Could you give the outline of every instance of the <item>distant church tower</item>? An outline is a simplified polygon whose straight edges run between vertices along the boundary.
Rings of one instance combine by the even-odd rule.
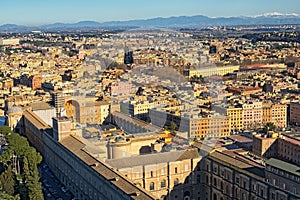
[[[128,65],[132,65],[134,63],[133,60],[133,51],[129,50],[129,49],[126,45],[125,43],[124,56],[124,64]]]

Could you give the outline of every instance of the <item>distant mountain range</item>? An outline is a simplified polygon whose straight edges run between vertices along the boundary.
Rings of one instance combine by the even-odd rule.
[[[247,16],[235,17],[209,17],[201,15],[193,16],[183,16],[163,18],[161,17],[156,18],[139,20],[117,21],[104,22],[88,21],[82,21],[75,23],[57,23],[38,26],[33,27],[13,24],[5,24],[0,26],[0,31],[28,31],[39,30],[43,31],[66,30],[70,30],[102,28],[112,28],[149,27],[179,28],[193,28],[207,26],[228,26],[251,25],[275,25],[296,24],[300,24],[300,16],[294,13],[290,14],[283,14],[275,12],[276,13],[268,13],[251,17]]]

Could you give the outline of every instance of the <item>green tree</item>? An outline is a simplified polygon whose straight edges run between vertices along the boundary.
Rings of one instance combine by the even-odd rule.
[[[28,140],[24,137],[12,132],[10,134],[6,134],[6,139],[8,143],[8,148],[0,157],[0,161],[6,164],[10,171],[6,170],[3,174],[11,173],[14,177],[11,167],[13,157],[17,162],[23,162],[21,163],[15,163],[19,166],[23,166],[23,170],[19,170],[23,172],[23,174],[21,174],[23,181],[16,185],[14,180],[13,184],[6,185],[4,186],[9,188],[3,190],[7,193],[12,195],[11,190],[11,185],[17,189],[19,194],[21,194],[22,199],[27,199],[40,200],[44,199],[42,189],[42,185],[39,179],[39,174],[38,170],[37,165],[41,163],[42,159],[41,155],[34,148],[30,146]],[[6,179],[8,179],[4,174],[2,178],[0,175],[0,183],[7,183]],[[6,133],[9,131],[5,128],[4,131]],[[6,191],[10,191],[9,193]]]
[[[170,129],[171,134],[176,134],[177,126],[175,122],[171,121],[169,127],[169,131]]]
[[[276,129],[276,125],[274,123],[270,122],[266,123],[263,129],[264,134],[265,133],[268,133],[268,131],[275,131]]]
[[[2,191],[3,191],[8,194],[10,195],[14,195],[15,191],[14,190],[15,183],[14,174],[13,174],[11,166],[9,166],[5,172],[4,172],[0,175],[0,179]]]
[[[6,192],[0,191],[0,199],[11,200],[20,200],[20,196],[18,195],[13,196],[5,193]]]
[[[41,182],[39,182],[39,175],[37,167],[35,167],[29,171],[29,174],[27,171],[26,186],[28,189],[28,196],[30,200],[40,200],[44,199],[43,195]]]
[[[0,134],[4,135],[5,136],[6,136],[12,133],[12,131],[10,127],[8,126],[4,126],[0,127]]]
[[[15,133],[11,133],[7,138],[8,144],[9,142],[9,146],[8,148],[12,151],[14,151],[17,156],[23,156],[25,153],[30,147],[28,141],[25,137],[21,136],[20,135]]]

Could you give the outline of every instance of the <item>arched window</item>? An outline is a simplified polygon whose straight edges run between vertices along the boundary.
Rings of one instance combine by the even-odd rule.
[[[174,180],[174,185],[175,185],[179,184],[179,180],[180,179],[176,178]]]
[[[217,194],[215,192],[213,195],[213,200],[217,200]]]
[[[151,182],[150,185],[149,189],[152,190],[154,190],[154,185],[155,187],[154,182]]]
[[[185,191],[184,193],[184,197],[189,196],[190,196],[190,192],[189,191]]]
[[[190,192],[189,191],[185,191],[184,194],[184,200],[190,200]]]
[[[160,185],[162,185],[159,187],[164,188],[166,187],[166,180],[162,180]]]
[[[244,192],[242,195],[242,200],[246,200],[247,198],[246,199],[246,194]]]

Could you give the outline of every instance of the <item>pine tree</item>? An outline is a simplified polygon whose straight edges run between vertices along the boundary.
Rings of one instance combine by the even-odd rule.
[[[6,171],[1,174],[0,177],[1,186],[3,191],[10,195],[14,195],[15,191],[14,190],[15,183],[14,174],[13,174],[11,166],[9,166]]]

